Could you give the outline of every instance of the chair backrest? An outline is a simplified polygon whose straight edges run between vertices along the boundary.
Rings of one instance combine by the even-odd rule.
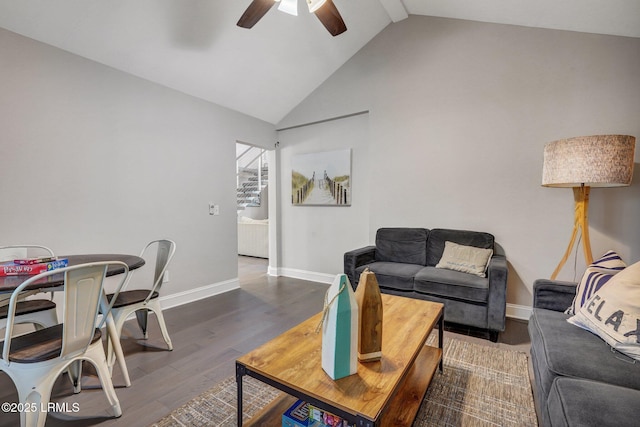
[[[62,349],[59,357],[71,356],[84,352],[91,342],[95,330],[99,304],[103,293],[103,283],[109,265],[117,265],[124,269],[125,273],[117,292],[128,275],[129,271],[126,264],[118,261],[102,262],[83,264],[45,272],[34,276],[25,281],[13,292],[10,300],[5,337],[5,343],[2,356],[6,364],[9,360],[9,355],[12,331],[14,325],[16,304],[20,294],[25,288],[38,281],[45,280],[50,276],[64,274],[64,304]],[[109,311],[105,310],[105,316]]]
[[[175,242],[168,240],[157,240],[157,250],[155,267],[154,278],[154,283],[153,290],[159,291],[159,289],[163,281],[163,277],[175,252],[176,247]],[[154,242],[149,243],[153,244]]]
[[[140,254],[140,257],[144,258],[146,253],[153,247],[156,246],[156,256],[153,279],[153,284],[145,301],[149,301],[151,298],[154,292],[159,292],[162,285],[164,275],[174,255],[176,248],[176,244],[174,241],[165,239],[150,241],[143,249]],[[128,283],[123,286],[124,290],[128,285]],[[130,276],[130,279],[133,275],[133,272]]]
[[[9,245],[7,246],[0,246],[0,262],[12,261],[16,259],[25,258],[33,256],[48,256],[52,257],[55,256],[53,251],[49,248],[41,245]]]

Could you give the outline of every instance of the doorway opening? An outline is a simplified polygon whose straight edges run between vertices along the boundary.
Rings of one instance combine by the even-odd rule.
[[[236,185],[237,207],[238,261],[238,273],[241,281],[245,278],[267,273],[269,262],[269,221],[269,160],[268,149],[237,141],[236,146]]]

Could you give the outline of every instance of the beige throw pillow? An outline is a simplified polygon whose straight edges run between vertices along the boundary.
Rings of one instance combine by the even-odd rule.
[[[473,274],[482,277],[486,277],[486,271],[488,263],[493,253],[493,249],[487,249],[461,245],[449,241],[445,241],[445,247],[439,263],[434,267],[453,270]]]

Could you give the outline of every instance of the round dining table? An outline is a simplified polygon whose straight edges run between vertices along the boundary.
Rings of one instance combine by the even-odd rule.
[[[119,261],[125,263],[128,267],[130,271],[142,267],[145,263],[144,259],[136,255],[120,254],[84,254],[80,255],[66,255],[56,257],[59,259],[68,259],[68,266],[73,266],[88,263],[110,261]],[[13,292],[18,286],[31,277],[30,275],[13,275],[9,276],[0,276],[0,294],[9,293]],[[64,276],[55,274],[40,281],[33,282],[33,285],[28,287],[28,290],[41,290],[45,292],[64,284]],[[124,269],[116,266],[112,266],[107,271],[107,276],[112,276],[124,273]]]
[[[128,267],[130,271],[142,267],[145,263],[143,258],[135,255],[121,254],[82,254],[78,255],[70,255],[58,256],[58,259],[68,259],[68,266],[72,266],[89,263],[111,261],[119,261],[125,263]],[[109,338],[112,342],[118,363],[122,371],[126,387],[130,387],[131,383],[125,361],[119,337],[111,314],[109,312],[105,321]],[[32,293],[38,292],[61,291],[64,284],[64,274],[54,274],[34,283],[26,289]],[[32,276],[28,275],[14,275],[10,276],[0,276],[0,296],[4,295],[9,296],[15,289]],[[108,268],[106,275],[113,276],[124,273],[124,267],[112,266]],[[108,302],[105,294],[101,300],[101,310],[104,314],[108,309]]]

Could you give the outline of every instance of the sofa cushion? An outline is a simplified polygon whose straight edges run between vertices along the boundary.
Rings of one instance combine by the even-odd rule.
[[[609,251],[588,266],[581,280],[578,285],[574,299],[571,305],[567,310],[567,314],[576,314],[589,298],[595,293],[616,274],[627,266],[617,253],[613,251]]]
[[[476,275],[480,277],[486,277],[486,271],[488,263],[493,253],[493,249],[487,249],[461,245],[446,240],[442,257],[435,268],[441,268],[453,270]]]
[[[421,228],[379,228],[376,234],[376,261],[416,264],[424,266],[426,262],[426,247],[429,230]]]
[[[560,377],[554,381],[547,402],[548,415],[552,426],[583,427],[618,426],[630,426],[638,424],[638,418],[637,409],[640,404],[640,391],[592,381]]]
[[[399,290],[413,290],[414,284],[414,276],[424,267],[420,265],[391,262],[373,262],[361,266],[356,269],[357,278],[367,268],[374,272],[378,281],[380,287],[382,287]]]
[[[415,276],[415,291],[420,293],[471,301],[486,303],[488,298],[488,287],[489,283],[488,279],[462,272],[432,267],[423,267]]]
[[[557,377],[562,376],[588,379],[640,390],[640,363],[631,363],[629,358],[621,354],[612,352],[607,344],[597,336],[566,321],[569,316],[565,313],[542,309],[534,308],[528,325],[531,342],[531,351],[536,377],[537,386],[541,388],[543,398],[548,396],[553,380]]]
[[[432,229],[429,233],[426,252],[426,266],[435,266],[441,260],[444,250],[446,241],[450,241],[460,245],[471,246],[487,249],[494,249],[494,236],[488,233],[462,230],[440,229]]]

